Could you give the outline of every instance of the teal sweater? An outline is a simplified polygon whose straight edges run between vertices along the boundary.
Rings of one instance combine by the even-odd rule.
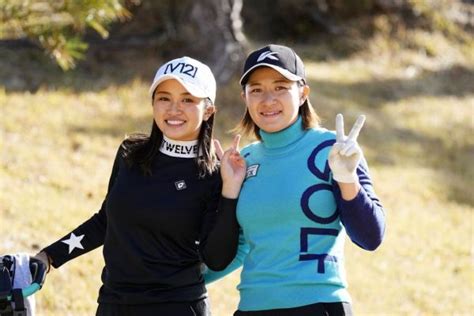
[[[365,163],[358,168],[362,189],[353,201],[342,200],[337,184],[333,183],[332,177],[327,161],[329,151],[335,140],[335,133],[320,128],[303,131],[300,117],[297,122],[285,130],[275,133],[260,132],[263,141],[251,144],[241,151],[247,163],[247,176],[240,194],[237,207],[237,219],[250,250],[244,261],[239,287],[240,297],[239,310],[246,311],[297,307],[320,302],[350,302],[345,273],[343,248],[347,228],[354,242],[366,249],[375,249],[381,241],[384,228],[383,210],[372,188]]]

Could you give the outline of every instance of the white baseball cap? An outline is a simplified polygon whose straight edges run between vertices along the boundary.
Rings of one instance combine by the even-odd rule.
[[[211,70],[208,66],[197,60],[186,56],[169,61],[161,66],[156,73],[152,84],[149,90],[150,95],[152,96],[157,86],[162,82],[170,79],[174,79],[184,86],[185,89],[193,96],[201,98],[209,98],[214,104],[216,95],[216,80]]]

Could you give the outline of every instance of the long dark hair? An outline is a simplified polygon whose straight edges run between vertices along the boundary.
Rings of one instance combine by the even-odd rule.
[[[163,133],[158,127],[154,119],[150,135],[139,133],[132,134],[127,137],[122,144],[122,155],[128,166],[139,166],[144,175],[151,175],[153,171],[151,167],[153,160],[158,153],[163,139]],[[211,174],[217,170],[217,159],[212,141],[213,135],[214,113],[205,121],[203,121],[198,138],[198,146],[200,154],[195,159],[198,169],[198,176],[201,178]],[[209,99],[205,99],[206,107],[211,104]]]

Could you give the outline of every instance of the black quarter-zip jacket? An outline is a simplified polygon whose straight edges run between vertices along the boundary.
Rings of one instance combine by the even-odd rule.
[[[222,255],[233,252],[220,242],[219,234],[231,232],[222,230],[233,225],[218,225],[221,231],[213,230],[211,239],[210,232],[215,225],[219,213],[222,221],[235,221],[236,200],[221,197],[221,189],[222,183],[219,172],[200,179],[194,158],[177,158],[158,153],[152,164],[153,175],[144,176],[138,167],[128,167],[118,151],[115,160],[106,197],[99,211],[86,221],[64,237],[43,249],[51,257],[53,266],[57,268],[72,259],[103,245],[103,253],[105,264],[102,273],[103,285],[100,290],[98,301],[102,303],[125,304],[141,304],[174,301],[191,301],[206,297],[206,291],[202,275],[203,263],[211,268],[222,269],[222,262],[228,260]]]

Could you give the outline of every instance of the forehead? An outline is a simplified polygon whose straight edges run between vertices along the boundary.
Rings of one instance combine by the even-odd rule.
[[[186,89],[178,80],[173,79],[169,79],[160,83],[157,87],[155,92],[158,93],[162,92],[161,93],[165,92],[170,93],[189,94],[189,93]]]
[[[247,84],[256,84],[260,83],[264,81],[269,81],[273,82],[275,81],[291,83],[293,82],[284,77],[284,76],[277,71],[272,68],[263,66],[264,67],[259,67],[254,70],[250,75]]]

